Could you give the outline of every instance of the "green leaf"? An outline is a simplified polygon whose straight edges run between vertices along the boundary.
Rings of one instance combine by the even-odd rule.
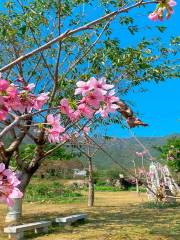
[[[25,25],[21,27],[20,30],[23,35],[26,33],[26,27],[27,29],[26,25]]]
[[[129,26],[128,29],[133,36],[137,31],[138,33],[138,26],[136,25],[132,26]]]
[[[157,29],[162,33],[168,28],[164,26],[156,26]]]

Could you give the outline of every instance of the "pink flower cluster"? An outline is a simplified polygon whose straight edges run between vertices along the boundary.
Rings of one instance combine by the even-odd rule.
[[[14,203],[13,198],[22,198],[23,196],[22,192],[20,192],[20,191],[17,187],[20,183],[20,182],[15,175],[16,174],[9,169],[5,169],[5,167],[4,163],[0,163],[0,200],[1,202],[5,202],[8,206],[13,206]]]
[[[7,80],[0,78],[0,120],[1,120],[3,121],[7,119],[8,113],[10,111],[18,111],[22,113],[26,112],[30,112],[32,109],[39,110],[41,109],[43,105],[47,102],[48,98],[48,93],[42,93],[36,96],[33,94],[31,92],[34,87],[34,84],[24,85],[24,81],[22,84],[22,82],[20,83],[24,86],[11,84]]]
[[[142,151],[144,152],[137,152],[135,153],[137,157],[142,157],[147,154],[147,150]]]
[[[79,103],[78,107],[78,111],[79,111],[81,116],[89,118],[92,118],[94,115],[99,113],[102,117],[107,117],[109,113],[113,113],[120,107],[116,104],[119,100],[119,98],[115,96],[114,85],[108,84],[106,83],[106,79],[101,77],[98,81],[96,78],[92,77],[86,82],[81,81],[77,82],[77,87],[75,91],[75,95],[82,95],[82,98]]]
[[[162,21],[163,19],[164,13],[166,9],[167,14],[166,12],[166,18],[169,19],[172,13],[173,14],[174,12],[173,7],[176,6],[176,1],[172,0],[165,0],[167,1],[163,1],[157,4],[157,6],[154,12],[153,12],[148,16],[150,20],[155,21],[159,20]]]
[[[66,115],[71,122],[75,122],[83,118],[91,119],[94,115],[99,113],[102,117],[107,117],[109,113],[113,113],[119,107],[115,103],[119,101],[119,98],[115,97],[115,92],[116,91],[112,90],[114,86],[106,83],[106,79],[102,78],[98,80],[94,78],[90,78],[87,82],[81,81],[76,82],[77,87],[75,90],[75,95],[80,95],[81,97],[75,109],[72,108],[67,98],[63,98],[60,102],[60,113]],[[65,128],[61,125],[60,120],[60,115],[53,116],[51,113],[47,117],[47,123],[52,127],[49,129],[47,129],[48,133],[48,140],[53,143],[56,143],[69,138],[69,136],[63,132],[65,132]]]
[[[75,109],[72,108],[67,98],[63,98],[60,102],[60,113],[66,115],[71,122],[75,122],[83,118],[92,119],[95,114],[99,114],[103,117],[108,117],[109,113],[113,113],[120,107],[116,104],[119,100],[119,98],[115,96],[114,85],[107,84],[105,78],[101,78],[98,80],[92,76],[87,82],[81,81],[76,82],[77,87],[75,90],[75,95],[80,95],[81,97]],[[47,129],[48,133],[48,140],[53,143],[57,143],[63,139],[68,139],[68,136],[64,134],[65,128],[61,125],[60,120],[60,115],[56,116],[49,114],[47,117],[47,123],[52,127],[49,129]]]
[[[54,115],[50,114],[47,117],[47,123],[52,127],[49,129],[47,129],[48,133],[48,139],[50,143],[57,143],[64,140],[62,138],[62,133],[66,132],[65,131],[65,128],[61,125],[60,120],[60,115],[52,116]]]

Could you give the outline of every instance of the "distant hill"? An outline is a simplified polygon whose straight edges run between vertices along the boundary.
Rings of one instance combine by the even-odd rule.
[[[135,152],[138,151],[138,152],[143,151],[142,147],[136,142],[134,138],[130,137],[131,138],[111,138],[107,140],[103,147],[113,158],[115,160],[120,164],[125,167],[132,168],[133,166],[132,160],[136,160],[137,165],[141,165],[140,159],[136,158]],[[142,137],[138,138],[143,144],[150,152],[152,156],[156,158],[159,156],[159,152],[152,147],[159,145],[160,146],[166,143],[167,139],[171,137],[176,136],[180,137],[180,134],[173,134],[163,137]],[[100,150],[99,150],[96,155],[93,161],[94,166],[98,169],[102,169],[106,170],[112,168],[117,168],[118,166],[117,164],[113,163],[111,159],[104,153]],[[87,167],[87,161],[88,160],[83,157],[79,157],[79,160],[81,160],[84,166]],[[25,138],[23,142],[25,144],[33,144],[33,143],[29,138]],[[5,143],[9,143],[10,141],[10,136],[8,133],[5,138]],[[67,147],[67,151],[78,151],[71,147]],[[98,140],[94,140],[99,142],[100,144],[103,140],[102,138],[98,138]],[[145,160],[146,164],[147,163],[149,162]]]
[[[135,152],[138,151],[143,151],[142,147],[136,142],[134,138],[130,137],[132,138],[112,138],[106,141],[106,142],[103,146],[103,147],[113,158],[115,160],[122,165],[129,168],[133,167],[133,165],[132,160],[136,160],[137,165],[141,165],[141,160],[136,157]],[[178,134],[173,135],[165,137],[144,137],[138,138],[143,144],[150,152],[152,156],[156,158],[159,156],[159,152],[153,148],[155,146],[160,145],[158,146],[165,144],[168,137],[177,136]],[[118,165],[112,162],[112,160],[104,153],[100,150],[99,150],[96,155],[93,161],[94,166],[98,169],[103,169],[114,168],[118,167]],[[87,160],[83,157],[81,159],[85,165],[87,164]],[[145,160],[146,165],[149,161],[145,159]],[[101,142],[100,139],[99,142]]]

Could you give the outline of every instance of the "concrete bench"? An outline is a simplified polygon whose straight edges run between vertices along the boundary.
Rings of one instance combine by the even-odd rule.
[[[11,226],[4,228],[4,233],[7,233],[9,237],[9,239],[13,239],[18,240],[24,239],[24,233],[25,231],[34,230],[35,233],[39,233],[42,232],[47,233],[48,231],[48,226],[51,225],[51,221],[39,221],[41,222],[37,222],[25,224],[15,226]]]
[[[61,226],[67,225],[71,225],[71,224],[80,220],[85,220],[87,218],[87,214],[76,214],[78,215],[73,215],[65,217],[56,218],[55,221],[55,223],[59,224]]]

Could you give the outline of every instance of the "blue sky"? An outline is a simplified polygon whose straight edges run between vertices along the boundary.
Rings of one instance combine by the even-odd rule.
[[[149,90],[144,93],[140,93],[139,91],[134,92],[130,92],[126,98],[132,102],[135,106],[135,111],[139,112],[141,117],[145,122],[149,124],[149,127],[141,127],[132,130],[138,136],[162,136],[169,135],[175,133],[180,133],[180,78],[175,80],[167,80],[158,84],[154,83],[146,83],[142,86]],[[180,35],[180,29],[179,25],[180,21],[180,4],[174,8],[175,12],[169,20],[166,20],[158,25],[167,26],[167,29],[163,35],[154,30],[145,34],[149,37],[160,35],[162,38],[164,43],[168,45],[168,41],[171,36],[176,36]],[[135,38],[122,29],[119,29],[118,25],[114,26],[115,33],[121,40],[122,44],[126,45],[130,44],[135,45],[138,40],[144,35],[144,31],[140,35],[139,32]],[[108,135],[119,137],[129,137],[130,135],[129,130],[121,129],[120,126],[115,125],[111,126],[107,132]],[[133,12],[133,17],[136,14],[138,22],[143,21],[143,24],[153,25],[157,24],[149,21],[146,16],[147,12],[147,8],[144,12],[137,10]],[[148,10],[153,10],[153,6],[148,8]]]
[[[141,118],[145,122],[149,124],[149,127],[141,127],[133,129],[133,132],[138,136],[148,136],[152,137],[157,136],[162,136],[169,135],[175,133],[180,133],[180,100],[179,102],[180,96],[180,84],[179,80],[174,80],[163,82],[159,84],[151,83],[144,84],[150,91],[143,93],[131,93],[126,97],[129,99],[135,104],[135,108],[140,114]],[[112,136],[121,137],[129,137],[130,135],[129,131],[125,129],[121,129],[121,126],[115,125],[108,128],[107,134]]]
[[[138,117],[142,119],[145,122],[149,124],[149,127],[141,127],[133,129],[133,132],[138,136],[148,136],[152,137],[157,136],[164,136],[169,135],[175,133],[180,133],[180,79],[168,80],[167,80],[158,84],[152,82],[143,84],[142,86],[149,91],[142,93],[138,91],[133,91],[129,93],[126,97],[134,106],[134,111],[139,113]],[[171,18],[162,22],[153,22],[148,19],[148,13],[155,9],[155,4],[149,6],[145,9],[141,8],[132,10],[128,13],[128,17],[130,15],[134,18],[136,18],[136,23],[141,26],[142,32],[139,32],[133,36],[127,31],[125,26],[120,26],[117,21],[113,23],[113,36],[119,39],[122,47],[131,46],[135,46],[144,36],[148,39],[155,37],[161,37],[164,45],[168,46],[169,40],[172,36],[180,36],[180,29],[179,25],[180,19],[180,4],[174,7],[175,13],[176,14],[172,14]],[[123,129],[118,125],[113,125],[105,130],[106,134],[111,136],[118,137],[130,137],[130,133],[127,129]],[[93,13],[92,15],[92,9],[85,8],[86,15],[90,14],[90,20],[100,17],[103,13],[98,5],[94,9]],[[166,26],[167,28],[163,34],[158,31],[155,26]],[[151,31],[143,27],[148,25],[154,27]],[[99,128],[97,132],[103,135],[103,128]]]

